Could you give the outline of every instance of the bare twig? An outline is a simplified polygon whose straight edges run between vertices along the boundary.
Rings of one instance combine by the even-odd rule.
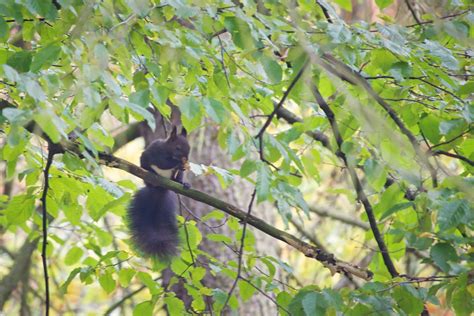
[[[53,148],[54,145],[50,143],[49,145],[47,158],[46,165],[43,172],[44,176],[44,181],[43,190],[41,198],[42,206],[42,230],[43,228],[42,253],[41,252],[44,275],[45,289],[45,315],[48,316],[49,314],[50,304],[49,281],[48,273],[47,256],[46,258],[47,244],[48,244],[47,239],[48,234],[47,229],[48,218],[47,207],[47,195],[49,187],[49,170],[52,164],[55,152]]]
[[[358,227],[363,229],[366,230],[370,229],[370,226],[365,222],[361,221],[349,216],[330,211],[327,209],[320,208],[310,207],[310,212],[313,212],[321,216],[330,218],[341,222],[349,225]]]
[[[222,308],[222,310],[224,310],[228,303],[230,299],[232,294],[236,287],[238,281],[241,276],[242,264],[244,248],[245,240],[247,225],[248,217],[250,216],[252,208],[256,194],[256,189],[254,189],[248,206],[247,215],[243,221],[242,226],[243,224],[242,233],[242,234],[240,242],[240,247],[238,255],[238,262],[237,275],[227,295],[226,301],[225,302]]]
[[[437,19],[442,20],[460,16],[470,12],[470,10],[468,9],[457,13],[456,13],[440,17]],[[436,21],[434,20],[426,20],[428,21],[424,21],[406,26],[407,28],[414,27],[422,25],[434,23]]]
[[[129,293],[124,296],[118,301],[110,306],[104,313],[104,315],[109,315],[117,308],[124,304],[125,302],[126,301],[142,291],[148,287],[145,284],[137,289]],[[160,277],[154,279],[155,283],[156,282],[161,279],[161,275]]]
[[[413,7],[410,2],[410,0],[405,0],[405,2],[407,6],[413,17],[417,23],[417,24],[421,24],[422,22],[418,17]]]
[[[471,127],[466,130],[466,131],[462,133],[457,136],[456,136],[449,140],[445,141],[441,143],[436,144],[432,146],[431,145],[431,149],[444,145],[448,144],[463,136],[468,133],[472,130],[472,127]]]
[[[461,160],[471,165],[472,166],[474,166],[474,161],[464,156],[457,154],[451,153],[447,151],[441,150],[437,150],[432,152],[433,155],[443,155]]]
[[[330,16],[326,7],[319,2],[321,1],[316,0],[316,4],[320,7],[325,17],[328,22],[329,23],[333,23],[333,22]]]

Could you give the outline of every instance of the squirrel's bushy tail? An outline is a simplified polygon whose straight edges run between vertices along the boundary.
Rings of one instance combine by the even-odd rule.
[[[173,256],[177,255],[179,242],[178,230],[175,211],[178,203],[176,193],[162,188],[148,186],[139,190],[135,195],[130,205],[128,212],[128,222],[131,233],[133,243],[138,250],[146,256],[155,257],[161,260],[165,260],[169,259]]]

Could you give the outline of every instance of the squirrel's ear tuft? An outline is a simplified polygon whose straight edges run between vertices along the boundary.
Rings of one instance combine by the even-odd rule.
[[[171,140],[171,138],[175,138],[177,135],[177,127],[175,126],[173,126],[172,131],[169,137]]]
[[[183,126],[182,128],[181,135],[185,137],[187,137],[187,131]]]

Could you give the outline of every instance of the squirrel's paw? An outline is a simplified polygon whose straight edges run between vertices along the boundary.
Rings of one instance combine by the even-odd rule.
[[[183,188],[186,189],[190,189],[191,188],[191,184],[187,182],[183,182],[182,185],[183,183]]]

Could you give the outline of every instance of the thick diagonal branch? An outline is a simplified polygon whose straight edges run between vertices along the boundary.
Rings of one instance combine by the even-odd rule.
[[[325,252],[313,245],[309,244],[286,232],[279,229],[252,215],[248,215],[246,211],[244,211],[233,205],[213,197],[205,193],[192,189],[185,189],[181,184],[147,171],[137,166],[117,157],[103,153],[100,156],[100,163],[115,168],[123,170],[144,180],[145,182],[171,190],[177,193],[221,210],[232,216],[244,221],[261,231],[277,239],[286,243],[301,252],[306,256],[317,260],[320,262],[333,273],[348,273],[369,281],[372,276],[372,272],[358,267],[346,262],[336,259],[333,254]],[[67,148],[69,150],[78,153],[76,146]]]

